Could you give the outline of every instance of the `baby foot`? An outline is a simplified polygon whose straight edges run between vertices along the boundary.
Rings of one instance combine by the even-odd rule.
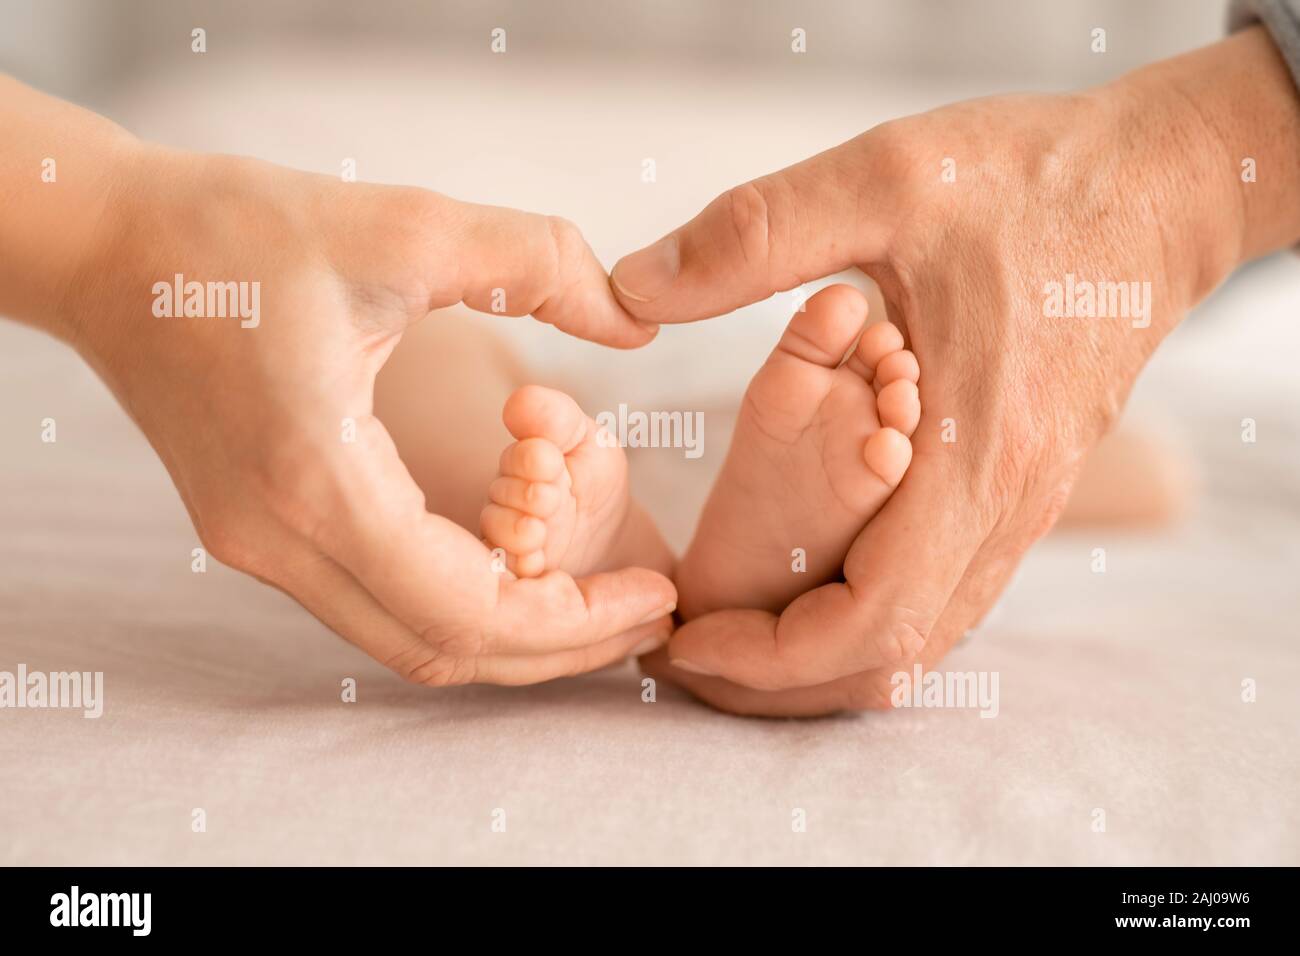
[[[490,547],[504,549],[508,568],[519,577],[532,577],[557,568],[578,577],[614,566],[616,545],[627,535],[630,515],[627,464],[624,452],[567,394],[539,386],[523,386],[510,396],[503,409],[503,422],[517,441],[506,448],[500,459],[500,476],[489,485],[489,504],[482,510],[481,529]]]
[[[850,285],[834,285],[814,295],[792,319],[780,342],[747,388],[729,452],[677,575],[680,607],[685,618],[724,608],[783,609],[794,597],[837,576],[848,549],[867,521],[883,506],[911,463],[910,437],[920,419],[919,366],[896,327],[884,321],[865,328],[867,299]]]

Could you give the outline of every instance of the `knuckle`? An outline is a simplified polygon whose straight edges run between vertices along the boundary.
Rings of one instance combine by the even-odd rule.
[[[874,127],[865,135],[870,147],[868,151],[870,169],[868,175],[889,183],[891,190],[912,193],[919,193],[925,180],[924,159],[918,153],[916,137],[912,134],[913,125],[906,120],[892,120]]]
[[[546,216],[546,222],[549,233],[553,266],[552,270],[554,277],[552,288],[556,291],[561,291],[569,287],[580,278],[581,267],[586,257],[587,243],[579,227],[570,220],[557,216]]]
[[[447,199],[443,195],[426,189],[415,187],[397,187],[396,199],[409,209],[415,222],[426,229],[436,229],[443,226],[447,218]]]
[[[428,242],[428,237],[446,229],[449,224],[449,212],[445,198],[437,193],[421,188],[405,186],[384,187],[378,195],[384,197],[379,206],[379,220],[383,225],[388,238],[397,240],[399,244],[422,245]]]
[[[730,189],[719,201],[738,245],[746,262],[770,262],[773,256],[773,240],[771,228],[775,182],[770,176]]]
[[[586,241],[580,229],[573,221],[560,216],[548,215],[546,219],[557,261],[563,263],[570,261],[574,258],[574,253],[582,251],[586,245]]]
[[[903,606],[892,607],[886,618],[884,627],[868,636],[869,645],[868,650],[881,659],[888,662],[897,662],[909,659],[919,653],[928,639],[932,624],[930,616]]]

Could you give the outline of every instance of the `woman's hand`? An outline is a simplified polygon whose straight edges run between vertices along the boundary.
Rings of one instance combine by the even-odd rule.
[[[575,581],[561,572],[516,581],[473,534],[430,512],[371,407],[375,376],[408,324],[438,308],[462,301],[477,310],[533,315],[570,333],[618,347],[643,345],[655,330],[630,318],[613,299],[603,270],[576,229],[560,219],[457,202],[423,190],[346,183],[241,159],[184,154],[141,144],[102,120],[6,81],[0,91],[11,148],[3,157],[8,209],[0,239],[0,309],[69,340],[100,373],[164,461],[210,555],[289,593],[331,628],[409,679],[435,685],[480,681],[517,685],[590,670],[664,641],[675,590],[662,574],[632,568]],[[40,155],[55,145],[58,181],[42,183]]]

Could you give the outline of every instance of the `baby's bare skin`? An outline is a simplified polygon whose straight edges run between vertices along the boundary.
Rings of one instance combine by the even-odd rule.
[[[867,326],[867,300],[856,289],[841,284],[818,292],[792,320],[776,349],[749,385],[728,457],[676,579],[685,619],[718,608],[781,609],[789,600],[835,575],[854,537],[897,487],[911,459],[910,435],[919,420],[918,367],[897,329],[885,322]],[[558,571],[581,576],[628,562],[664,571],[672,561],[655,528],[629,500],[626,456],[568,396],[550,389],[527,385],[509,398],[502,417],[517,441],[506,448],[481,521],[487,544],[505,550],[509,570],[522,578]],[[807,561],[803,574],[791,569],[793,549],[800,549]]]
[[[729,453],[677,574],[680,613],[686,621],[713,610],[746,608],[779,612],[796,596],[835,577],[854,538],[891,495],[911,461],[910,437],[920,417],[917,361],[903,346],[902,334],[886,321],[867,326],[867,298],[849,285],[834,285],[817,293],[793,318],[775,350],[747,388]]]
[[[632,564],[670,574],[674,557],[649,517],[630,497],[625,452],[569,396],[553,389],[530,385],[516,390],[506,402],[502,418],[516,440],[501,453],[500,474],[489,487],[489,502],[481,516],[482,531],[489,546],[505,550],[508,570],[521,578],[536,577],[552,571],[595,573]]]

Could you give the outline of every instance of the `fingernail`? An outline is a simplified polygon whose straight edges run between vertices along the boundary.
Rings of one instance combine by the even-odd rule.
[[[686,660],[678,659],[673,659],[669,662],[674,666],[684,671],[695,674],[706,676],[717,676],[714,672],[710,670]]]
[[[611,274],[611,280],[618,292],[627,298],[637,302],[648,302],[660,295],[670,287],[678,275],[680,264],[680,254],[678,241],[675,235],[670,235],[653,244],[625,257],[615,264]]]
[[[664,634],[659,636],[648,638],[634,646],[629,652],[630,656],[638,657],[656,650],[667,642],[669,634]]]
[[[639,622],[638,625],[646,624],[660,619],[674,611],[676,606],[674,601],[648,615]]]

